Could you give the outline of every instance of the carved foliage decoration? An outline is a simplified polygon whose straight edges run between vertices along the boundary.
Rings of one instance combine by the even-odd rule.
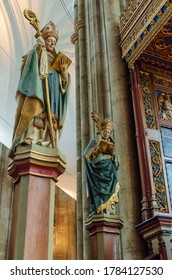
[[[140,0],[131,0],[128,5],[127,9],[122,12],[120,26],[121,24],[121,28],[123,28],[128,21],[131,20],[131,17],[136,10],[138,10],[139,5],[144,1]],[[150,0],[146,0],[146,2],[150,2]],[[140,14],[142,11],[141,9]],[[147,6],[147,3],[146,4]]]
[[[152,41],[147,48],[145,52],[153,55],[159,58],[163,58],[163,59],[172,61],[172,18],[171,18],[166,25],[163,26],[163,27],[158,34]]]
[[[142,63],[141,66],[142,64],[142,69],[147,72],[155,74],[155,72],[157,76],[158,74],[157,78],[159,78],[159,75],[162,75],[166,77],[167,78],[169,78],[168,81],[172,79],[172,72],[167,70],[162,69],[164,68],[160,68],[161,66],[160,64],[159,67],[156,67],[147,63]],[[155,79],[155,76],[154,78],[154,82],[160,84],[158,81],[158,79]],[[163,78],[164,82],[166,83],[164,77]],[[169,86],[169,83],[168,85],[166,84],[163,85]],[[162,83],[162,78],[161,81]]]
[[[161,32],[164,32],[163,38],[170,35],[165,34],[172,31],[167,28],[162,28],[165,22],[167,20],[171,17],[172,7],[172,0],[141,0],[143,1],[135,0],[130,0],[127,9],[122,13],[120,21],[120,32],[121,38],[122,56],[128,62],[129,68],[134,62],[146,48],[150,45],[154,50],[154,46],[161,51],[164,51],[164,57],[167,52],[168,57],[172,57],[172,53],[168,47],[168,52],[164,47],[164,41],[161,40],[161,35],[157,40],[152,47],[151,44],[152,38],[162,27]],[[165,40],[165,48],[168,44],[168,40]]]
[[[166,194],[166,190],[164,177],[162,161],[161,155],[160,144],[158,141],[150,140],[149,141],[149,149],[150,153],[152,170],[154,186],[155,186],[155,196],[157,200],[157,203],[159,207],[159,211],[162,212],[168,212],[167,198]]]
[[[144,100],[145,117],[146,119],[147,128],[154,129],[156,129],[156,124],[155,111],[154,111],[152,95],[151,88],[150,78],[149,74],[144,72],[140,71],[140,83],[142,88],[142,92]]]
[[[160,85],[166,86],[167,87],[172,88],[172,80],[170,79],[155,75],[153,75],[154,79],[154,83]],[[167,77],[167,71],[164,71],[164,75],[165,73]]]

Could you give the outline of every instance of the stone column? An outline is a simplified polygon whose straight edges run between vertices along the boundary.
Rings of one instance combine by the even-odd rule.
[[[104,10],[104,1],[97,1],[89,0],[85,2],[86,23],[87,47],[87,58],[88,80],[88,87],[89,105],[90,113],[95,110],[103,117],[111,117],[111,101],[109,77],[109,63],[107,55],[107,47],[108,43],[106,39],[105,21]],[[90,129],[90,134],[93,138],[95,136],[95,128]],[[91,117],[89,122],[92,123]]]
[[[77,258],[79,259],[83,259],[83,228],[82,207],[82,190],[81,186],[82,170],[82,164],[81,143],[81,118],[80,113],[81,115],[80,108],[80,78],[79,80],[80,72],[79,56],[80,52],[79,47],[78,33],[76,29],[75,28],[74,32],[71,37],[71,41],[75,46],[75,67],[76,97],[76,106],[77,110],[76,111],[76,138],[77,144],[76,142],[77,154],[77,201],[81,202],[77,204]],[[75,14],[75,23],[79,22],[78,21],[78,5],[77,0],[75,0],[74,6]]]
[[[121,185],[119,203],[119,215],[124,222],[124,226],[121,233],[121,239],[123,259],[142,259],[144,255],[144,248],[142,245],[141,238],[137,232],[135,227],[141,219],[141,187],[139,173],[135,134],[135,129],[131,95],[129,82],[130,78],[129,73],[122,60],[121,48],[120,47],[119,20],[121,12],[120,9],[120,1],[106,0],[108,1],[104,1],[104,7],[105,21],[107,48],[109,67],[109,81],[111,86],[112,114],[115,124],[115,136],[116,152],[120,159],[119,176],[119,181]]]
[[[135,136],[135,130],[131,94],[129,88],[129,75],[122,60],[119,31],[119,18],[122,10],[126,4],[126,1],[120,1],[108,0],[104,1],[86,0],[79,0],[74,2],[77,3],[77,21],[75,26],[78,36],[77,48],[79,56],[77,63],[79,63],[79,72],[77,72],[79,83],[80,107],[76,109],[80,111],[80,152],[78,155],[82,160],[83,151],[88,143],[96,134],[94,125],[91,119],[91,112],[95,110],[104,118],[108,117],[112,118],[115,124],[115,133],[114,135],[116,147],[116,152],[120,158],[119,179],[121,187],[118,213],[124,222],[123,234],[121,235],[122,253],[121,258],[128,259],[143,259],[143,249],[141,246],[140,237],[135,228],[135,227],[141,220],[140,210],[141,192]],[[88,214],[88,207],[86,201],[86,181],[83,160],[80,166],[81,177],[77,187],[82,190],[82,200],[77,201],[82,204],[82,214],[83,218],[82,222],[83,230],[83,240],[83,259],[89,259],[89,242],[84,229],[84,223]],[[81,219],[81,213],[77,213],[79,214]]]
[[[100,214],[98,215],[93,215],[87,219],[85,225],[87,229],[89,232],[91,243],[91,259],[96,260],[115,260],[119,259],[119,255],[118,253],[119,251],[117,247],[119,243],[118,238],[119,240],[120,231],[123,226],[123,223],[121,219],[117,216],[113,215]]]
[[[58,176],[64,172],[66,163],[63,155],[59,153],[58,149],[46,148],[36,145],[29,146],[18,147],[13,161],[9,164],[8,171],[9,175],[14,178],[14,194],[12,215],[11,234],[9,250],[9,259],[18,260],[47,260],[53,258],[53,237],[54,215],[55,181],[56,183]]]
[[[78,231],[77,236],[78,259],[90,259],[90,253],[89,238],[88,233],[85,229],[83,222],[85,220],[88,210],[88,204],[86,190],[86,181],[85,166],[83,160],[83,155],[85,148],[89,141],[89,129],[88,94],[87,66],[86,49],[86,42],[85,19],[84,0],[75,1],[75,32],[71,38],[72,42],[75,44],[76,66],[76,97],[77,119],[77,202],[77,220],[78,222],[77,227]]]

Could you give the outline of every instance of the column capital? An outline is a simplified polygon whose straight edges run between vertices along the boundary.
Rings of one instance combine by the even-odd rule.
[[[33,144],[31,145],[23,146],[19,146],[16,151],[15,156],[11,163],[9,163],[8,167],[8,171],[9,175],[13,177],[16,183],[19,180],[22,175],[28,175],[28,174],[37,176],[38,177],[43,177],[50,178],[57,182],[57,177],[63,173],[64,173],[66,167],[66,163],[64,155],[58,150],[59,149],[53,148],[44,147],[37,145]]]

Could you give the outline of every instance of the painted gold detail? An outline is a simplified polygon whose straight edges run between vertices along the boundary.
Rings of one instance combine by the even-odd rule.
[[[144,72],[140,71],[140,82],[142,90],[142,92],[144,100],[145,118],[146,120],[147,128],[152,129],[156,129],[156,123],[155,112],[153,104],[152,91],[151,87],[150,78],[149,74]]]
[[[157,35],[159,31],[163,26],[171,17],[172,7],[172,3],[168,0],[157,0],[153,1],[149,0],[141,1],[136,0],[134,1],[130,1],[128,6],[126,10],[121,16],[120,29],[121,39],[122,55],[126,60],[128,62],[128,66],[131,67],[134,62],[139,56],[143,52],[144,52],[147,47],[153,38]],[[170,55],[170,50],[167,54]]]
[[[157,200],[157,203],[159,207],[159,211],[162,212],[168,212],[167,196],[166,191],[164,175],[162,161],[160,145],[159,141],[149,140],[149,148],[151,161],[152,171],[153,181],[155,188],[155,196]]]

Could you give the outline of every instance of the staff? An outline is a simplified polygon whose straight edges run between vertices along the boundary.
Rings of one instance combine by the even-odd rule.
[[[49,92],[48,81],[48,77],[47,74],[44,78],[45,88],[45,101],[46,105],[47,117],[49,124],[49,129],[50,127],[49,133],[50,131],[50,137],[53,149],[54,147],[55,149],[55,139],[53,131],[53,125],[51,115],[50,105]],[[26,9],[24,11],[24,16],[28,19],[30,23],[36,30],[37,31],[35,35],[36,38],[41,35],[39,24],[39,22],[36,15],[33,11]]]

